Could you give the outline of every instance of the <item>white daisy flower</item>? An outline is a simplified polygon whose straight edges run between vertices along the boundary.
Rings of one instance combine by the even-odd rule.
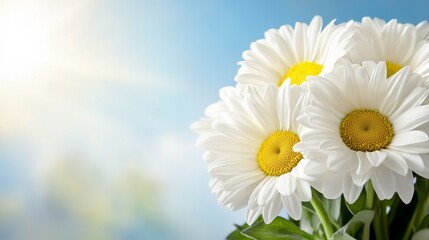
[[[204,133],[204,137],[200,141],[202,145],[207,151],[204,158],[208,163],[208,170],[212,177],[210,184],[213,192],[219,195],[219,204],[228,206],[233,211],[247,206],[246,221],[251,224],[262,214],[264,221],[269,224],[284,207],[291,218],[300,220],[302,211],[301,202],[311,200],[311,189],[301,163],[304,159],[302,153],[292,151],[293,146],[300,141],[301,125],[295,120],[302,112],[307,102],[308,95],[305,89],[290,85],[289,80],[279,88],[273,84],[260,88],[250,85],[241,89],[231,88],[223,88],[220,94],[223,105],[222,113],[212,116],[194,124],[193,129],[200,133]]]
[[[348,48],[347,45],[353,33],[347,30],[344,23],[342,26],[335,25],[333,20],[322,30],[322,18],[319,16],[315,16],[309,25],[297,22],[294,29],[289,25],[280,26],[280,29],[271,29],[265,33],[265,38],[252,43],[250,49],[243,53],[243,57],[244,61],[238,63],[241,66],[235,79],[238,83],[238,86],[250,84],[259,86],[263,86],[274,83],[279,86],[289,77],[292,85],[299,85],[306,81],[306,76],[316,76],[331,71],[336,62],[346,54]]]
[[[364,184],[370,180],[380,200],[390,199],[396,191],[404,203],[410,202],[414,191],[414,184],[412,171],[426,178],[429,178],[429,149],[428,134],[421,126],[429,121],[429,105],[422,104],[428,95],[428,90],[421,86],[422,79],[419,75],[411,73],[410,67],[405,67],[386,81],[386,63],[363,62],[361,66],[348,63],[338,67],[324,78],[309,79],[310,103],[304,114],[299,120],[305,126],[309,128],[302,136],[302,141],[295,146],[295,151],[302,151],[310,160],[305,172],[310,175],[325,175],[324,184],[314,186],[328,197],[336,197],[343,193],[347,201],[352,202],[358,197]],[[336,174],[327,175],[330,170]]]
[[[376,18],[372,19],[368,17],[364,17],[361,24],[355,23],[353,30],[357,32],[354,36],[353,45],[348,56],[352,63],[360,64],[364,61],[385,61],[387,68],[387,76],[389,77],[405,66],[410,66],[413,72],[420,74],[424,77],[429,76],[429,45],[428,41],[429,31],[429,24],[425,21],[420,23],[416,26],[408,23],[398,23],[396,19],[391,20],[387,23],[383,20]]]
[[[201,118],[198,122],[196,122],[191,125],[191,129],[199,135],[197,140],[197,144],[198,146],[202,146],[202,142],[208,137],[212,135],[215,131],[211,126],[213,122],[213,120],[219,117],[222,113],[222,112],[227,111],[226,105],[222,101],[218,101],[218,102],[211,104],[206,108],[205,113],[205,117]]]

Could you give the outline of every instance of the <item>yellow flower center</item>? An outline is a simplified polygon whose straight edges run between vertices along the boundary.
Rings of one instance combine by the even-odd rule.
[[[386,62],[387,74],[387,78],[391,77],[393,75],[397,72],[402,68],[402,66],[396,63],[393,63],[388,61]]]
[[[303,157],[302,157],[301,153],[293,151],[293,146],[300,141],[300,138],[294,133],[290,131],[276,131],[266,139],[264,141],[260,147],[258,152],[257,159],[259,166],[264,173],[269,176],[279,176],[283,174],[291,171],[298,163]]]
[[[386,148],[391,142],[394,134],[393,131],[393,127],[387,117],[374,110],[362,109],[358,109],[347,114],[340,124],[340,134],[343,141],[351,150],[358,151],[371,152]]]
[[[320,74],[323,68],[323,66],[318,64],[314,62],[308,62],[304,61],[297,64],[291,67],[287,72],[283,78],[278,85],[281,86],[286,79],[290,78],[291,80],[291,85],[299,85],[306,81],[306,77],[309,76],[316,76]]]

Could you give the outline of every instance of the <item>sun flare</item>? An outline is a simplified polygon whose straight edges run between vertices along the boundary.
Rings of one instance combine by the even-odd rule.
[[[52,53],[52,50],[49,41],[48,30],[48,24],[45,23],[43,17],[30,8],[15,6],[10,6],[0,17],[0,74],[3,76],[32,73],[42,65],[47,62]]]

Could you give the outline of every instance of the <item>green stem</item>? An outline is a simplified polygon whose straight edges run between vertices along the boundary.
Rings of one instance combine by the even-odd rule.
[[[403,237],[403,240],[408,240],[413,232],[418,228],[426,213],[429,206],[429,195],[426,195],[426,198],[421,201],[418,201],[418,202],[412,217],[408,225]]]
[[[427,210],[429,206],[429,195],[427,195],[425,200],[423,201],[422,208],[420,208],[420,212],[419,210],[418,212],[416,208],[416,219],[415,226],[416,228],[419,227],[427,212]]]
[[[335,231],[341,228],[341,226],[336,221],[331,218],[330,217],[330,222],[334,228],[335,230]]]
[[[373,187],[371,181],[368,181],[366,185],[366,208],[369,209],[373,209],[374,197],[374,192]]]
[[[364,227],[362,235],[362,240],[370,240],[370,227]]]
[[[311,202],[312,205],[320,219],[325,233],[326,239],[329,240],[333,234],[333,230],[332,226],[330,222],[330,219],[327,213],[317,198],[316,194],[313,193],[313,196],[310,202]]]
[[[377,197],[374,206],[374,215],[373,224],[374,230],[376,237],[376,239],[385,239],[383,235],[383,233],[381,224],[380,212],[378,206],[380,202],[379,201]]]
[[[366,185],[366,191],[367,195],[366,202],[366,208],[374,210],[374,217],[373,224],[374,230],[376,237],[376,239],[389,239],[388,226],[388,221],[386,211],[386,204],[384,201],[380,201],[378,198],[374,196],[375,192],[371,181],[368,181]]]
[[[403,237],[403,240],[408,240],[410,237],[411,233],[415,230],[414,227],[414,223],[416,218],[417,212],[418,211],[414,211],[414,213],[408,225]],[[416,210],[419,209],[419,203],[416,208]]]
[[[420,208],[416,208],[415,214],[416,212],[416,218],[415,227],[417,228],[419,227],[427,212],[427,210],[429,206],[429,187],[427,183],[428,179],[422,178],[423,177],[418,177],[418,181],[422,181],[426,183],[422,185],[424,189],[422,192],[424,193],[422,197],[422,194],[420,194],[420,195],[422,199],[419,199],[419,203],[421,203]],[[420,185],[416,187],[420,187]],[[419,209],[419,211],[416,210]]]
[[[386,210],[387,208],[386,201],[380,201],[379,208],[381,221],[381,225],[384,238],[385,239],[390,239],[389,236],[388,226],[388,222]]]
[[[373,187],[371,181],[368,181],[365,187],[366,187],[366,208],[368,209],[372,209],[373,207],[374,196],[374,192]],[[369,228],[368,230],[363,232],[362,240],[369,240],[370,236],[370,233]]]

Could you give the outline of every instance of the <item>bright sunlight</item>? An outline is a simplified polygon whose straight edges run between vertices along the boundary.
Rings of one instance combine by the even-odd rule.
[[[20,74],[28,74],[34,72],[40,66],[48,61],[52,52],[49,42],[47,25],[43,20],[43,11],[34,11],[34,7],[30,4],[24,6],[20,4],[16,5],[10,4],[1,9],[0,22],[0,75],[5,76]]]

